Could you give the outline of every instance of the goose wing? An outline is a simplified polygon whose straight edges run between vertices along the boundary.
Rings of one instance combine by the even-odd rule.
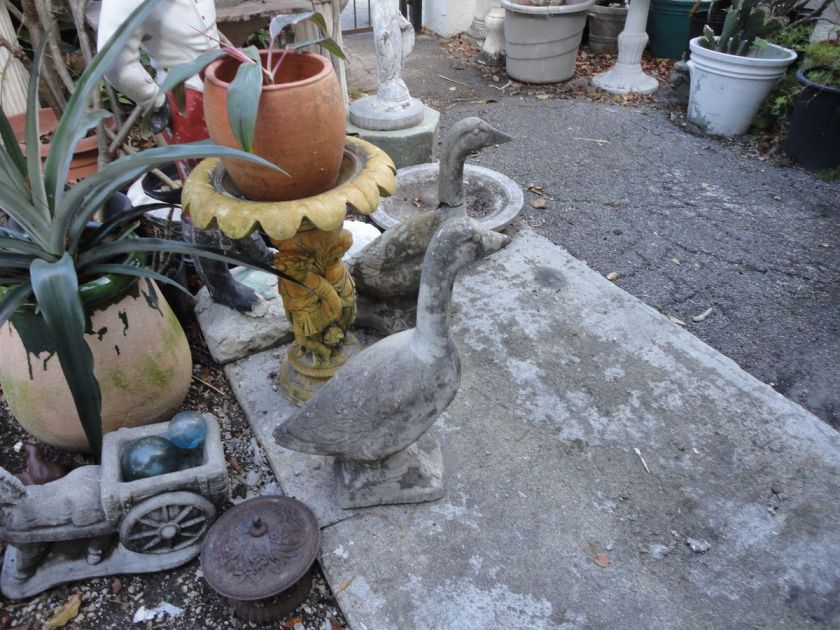
[[[299,410],[275,430],[274,439],[282,446],[303,452],[353,459],[378,459],[405,447],[427,428],[426,419],[436,417],[434,410],[438,407],[427,393],[437,387],[436,381],[442,377],[439,367],[419,360],[410,349],[414,329],[387,337],[356,355]]]

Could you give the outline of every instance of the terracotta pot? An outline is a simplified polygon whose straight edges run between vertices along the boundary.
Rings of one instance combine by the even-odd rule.
[[[106,276],[83,286],[81,290],[89,320],[86,340],[94,355],[94,372],[101,389],[103,433],[123,427],[137,426],[169,419],[181,405],[190,385],[192,370],[191,354],[183,329],[153,281],[122,276]],[[53,353],[43,320],[29,308],[21,309],[0,328],[0,385],[13,415],[23,427],[41,441],[64,450],[87,451],[88,445],[58,359]]]
[[[76,181],[95,173],[98,169],[98,141],[96,136],[92,135],[82,139],[77,145],[74,151],[74,155],[68,175],[68,181]],[[39,128],[42,136],[55,131],[58,121],[52,109],[48,108],[39,109]],[[25,135],[25,113],[10,116],[9,121],[13,131],[20,144],[21,149],[25,152],[26,148],[24,143]],[[40,143],[39,152],[43,162],[49,153],[51,143]]]
[[[342,160],[346,129],[344,104],[339,84],[331,64],[324,56],[310,53],[288,55],[282,65],[275,84],[263,86],[256,125],[254,152],[276,164],[287,172],[288,176],[242,161],[225,159],[225,168],[243,194],[250,199],[264,201],[279,201],[300,199],[319,194],[335,186]],[[227,88],[235,75],[239,62],[231,58],[223,58],[210,65],[206,70],[204,99],[205,117],[212,141],[222,145],[237,147],[229,122],[227,110]],[[268,52],[261,51],[264,59]]]

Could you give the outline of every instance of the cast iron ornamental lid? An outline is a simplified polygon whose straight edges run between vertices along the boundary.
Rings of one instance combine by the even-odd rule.
[[[320,530],[313,512],[300,501],[284,496],[264,496],[245,501],[225,513],[212,527],[206,537],[201,554],[201,564],[206,580],[220,595],[245,602],[270,598],[294,585],[310,568],[316,559],[320,543]]]

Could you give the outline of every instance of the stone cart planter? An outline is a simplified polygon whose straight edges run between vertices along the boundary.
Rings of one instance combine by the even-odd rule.
[[[589,25],[589,49],[595,54],[610,53],[615,55],[618,51],[618,36],[623,30],[628,11],[627,6],[608,6],[612,0],[596,0],[595,4],[589,9],[588,17]]]
[[[23,486],[4,469],[0,467],[0,490],[4,499],[0,507],[0,537],[8,543],[0,578],[3,596],[13,599],[30,597],[60,583],[117,574],[155,572],[180,566],[198,555],[204,537],[228,491],[228,478],[218,423],[214,416],[205,413],[207,432],[203,445],[182,462],[180,470],[158,476],[130,481],[123,481],[120,465],[121,454],[136,440],[151,436],[167,437],[169,422],[122,430],[103,436],[102,466],[84,466],[55,481],[39,486]]]
[[[797,78],[803,89],[797,97],[784,149],[798,164],[811,171],[834,168],[840,165],[840,88],[824,85],[811,80],[808,75],[811,71],[821,69],[818,67],[798,70]]]
[[[521,4],[513,0],[500,0],[505,12],[504,30],[505,34],[506,70],[510,78],[529,83],[553,83],[568,80],[574,75],[576,58],[586,20],[587,11],[593,6],[595,0],[571,0],[564,5],[536,6]]]
[[[739,56],[710,50],[701,46],[699,37],[690,41],[691,59],[687,62],[691,75],[690,92],[687,116],[690,122],[709,134],[732,136],[745,133],[763,101],[779,79],[783,76],[788,65],[796,59],[796,53],[788,49],[772,44],[755,52],[754,56]]]

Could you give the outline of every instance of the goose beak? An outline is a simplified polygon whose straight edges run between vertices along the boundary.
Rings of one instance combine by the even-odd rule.
[[[492,126],[488,125],[489,136],[489,140],[488,145],[496,145],[503,144],[509,142],[513,140],[512,136],[499,130]]]

